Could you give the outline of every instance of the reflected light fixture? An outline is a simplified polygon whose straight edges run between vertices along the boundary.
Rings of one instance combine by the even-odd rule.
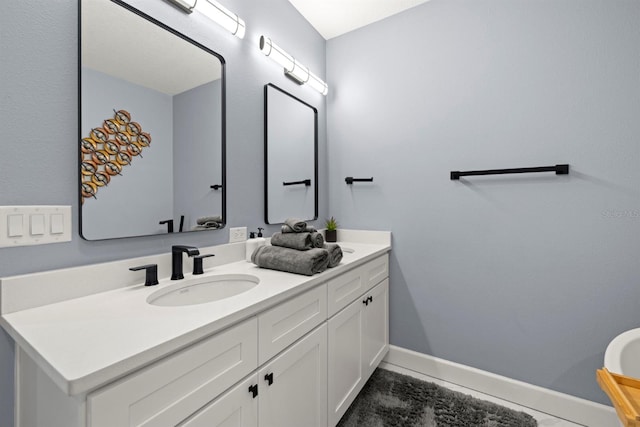
[[[240,17],[223,6],[214,0],[168,0],[175,4],[188,13],[190,13],[196,10],[203,14],[208,18],[215,22],[240,39],[244,38],[246,27],[245,23]]]
[[[292,79],[299,84],[307,84],[319,92],[323,95],[328,94],[328,85],[322,80],[314,74],[305,66],[298,61],[273,42],[270,38],[261,35],[260,40],[260,48],[263,53],[284,68],[284,72],[286,76]]]

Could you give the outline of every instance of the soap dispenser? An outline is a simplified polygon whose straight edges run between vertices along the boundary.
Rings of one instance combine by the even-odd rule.
[[[252,231],[249,234],[249,238],[246,242],[246,245],[245,258],[247,262],[252,262],[251,258],[253,253],[258,246],[257,238],[256,240],[255,236],[256,232]]]
[[[258,248],[266,245],[266,240],[263,236],[262,232],[263,228],[258,228],[258,232],[252,231],[249,234],[249,238],[246,243],[246,247],[245,258],[247,262],[252,262],[251,258],[254,251]]]
[[[259,226],[258,230],[257,237],[255,240],[257,241],[257,247],[261,247],[266,245],[266,240],[263,236],[262,230],[264,230],[264,228],[260,228]]]

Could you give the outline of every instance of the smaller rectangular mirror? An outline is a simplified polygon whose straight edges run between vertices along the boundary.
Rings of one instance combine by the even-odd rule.
[[[314,220],[318,218],[317,123],[317,109],[274,85],[269,83],[265,87],[265,223],[270,224],[283,223],[286,219],[292,217],[308,220]]]

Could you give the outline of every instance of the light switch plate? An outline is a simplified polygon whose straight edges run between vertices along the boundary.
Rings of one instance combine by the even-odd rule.
[[[0,247],[6,247],[36,245],[71,241],[71,206],[0,206]]]

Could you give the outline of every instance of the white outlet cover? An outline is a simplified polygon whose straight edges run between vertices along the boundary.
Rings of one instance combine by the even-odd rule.
[[[229,230],[229,243],[244,242],[247,238],[247,227],[231,227]]]

